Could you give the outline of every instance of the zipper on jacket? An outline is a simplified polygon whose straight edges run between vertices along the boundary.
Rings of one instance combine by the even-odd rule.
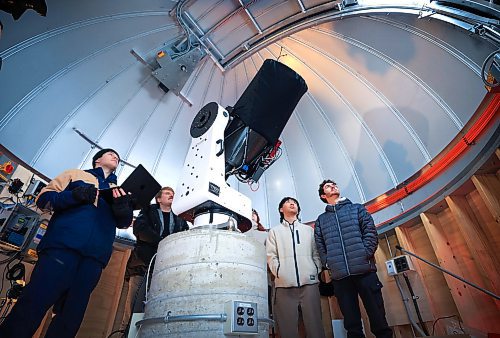
[[[298,287],[301,287],[299,275],[298,266],[296,255],[295,238],[294,233],[295,227],[294,222],[295,224],[295,220],[292,224],[293,225],[293,229],[289,226],[291,232],[292,238],[293,248],[293,252],[295,268],[297,283]]]
[[[338,228],[339,232],[340,239],[345,262],[348,275],[350,275],[350,273],[347,258],[345,250],[343,238],[339,220],[338,217],[335,204],[333,205]]]

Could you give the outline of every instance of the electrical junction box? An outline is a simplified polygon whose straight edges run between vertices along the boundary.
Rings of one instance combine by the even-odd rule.
[[[257,303],[241,301],[230,301],[225,303],[225,311],[227,315],[227,319],[224,325],[224,335],[228,336],[237,335],[258,335]]]
[[[0,213],[0,248],[5,250],[16,251],[22,250],[28,242],[32,240],[35,228],[39,222],[39,214],[36,212],[20,204],[16,204],[12,209],[8,210],[2,209]]]
[[[389,276],[393,276],[408,271],[415,271],[414,265],[413,264],[409,256],[407,255],[402,255],[393,258],[390,260],[386,261],[386,265],[387,271]]]

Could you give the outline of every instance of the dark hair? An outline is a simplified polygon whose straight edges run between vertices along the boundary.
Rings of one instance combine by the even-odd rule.
[[[260,217],[258,213],[255,209],[252,209],[252,213],[254,213],[257,217],[257,223],[260,223]]]
[[[161,188],[155,196],[155,200],[158,204],[158,199],[160,199],[163,193],[163,191],[168,191],[166,190],[170,191],[175,194],[174,189],[168,186],[166,187]]]
[[[293,200],[297,205],[298,209],[297,218],[299,218],[300,211],[301,211],[299,202],[298,201],[298,200],[292,197],[285,197],[280,201],[278,209],[280,216],[280,222],[282,222],[284,218],[284,215],[280,210],[283,206],[288,200]]]
[[[255,209],[252,209],[252,213],[256,215],[257,217],[257,227],[259,231],[266,231],[266,228],[262,225],[260,221],[260,217],[258,213]]]
[[[117,156],[120,161],[120,157],[118,153],[118,152],[110,148],[105,148],[100,150],[93,156],[92,161],[92,167],[95,168],[96,162],[99,159],[105,154],[108,152],[112,152],[117,155]]]
[[[321,197],[321,195],[324,195],[324,191],[323,189],[325,184],[330,183],[336,184],[335,182],[329,179],[327,179],[320,183],[318,191],[321,201],[328,204],[328,201],[324,198]]]

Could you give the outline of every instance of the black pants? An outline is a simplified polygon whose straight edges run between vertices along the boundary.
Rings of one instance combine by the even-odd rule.
[[[0,327],[0,338],[31,338],[36,331],[48,309],[54,304],[55,315],[52,320],[45,337],[50,338],[66,338],[75,337],[82,321],[91,294],[98,282],[104,265],[93,258],[85,257],[74,251],[63,249],[48,249],[39,255],[38,261],[34,269],[29,282],[10,313]]]
[[[361,315],[358,298],[360,296],[369,318],[370,326],[372,333],[378,338],[391,338],[393,335],[385,317],[385,309],[381,290],[382,285],[375,272],[354,276],[350,276],[340,280],[334,280],[335,295],[344,318],[344,328],[347,330],[348,338],[365,338],[362,328],[362,324]]]

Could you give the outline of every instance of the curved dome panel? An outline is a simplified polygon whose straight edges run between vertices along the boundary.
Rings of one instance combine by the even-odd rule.
[[[163,45],[172,43],[183,33],[163,1],[86,2],[78,8],[63,1],[51,1],[47,19],[28,13],[17,23],[0,12],[5,28],[0,45],[4,64],[0,74],[0,142],[25,162],[49,178],[70,167],[88,167],[94,151],[85,137],[102,146],[115,148],[124,160],[132,164],[142,163],[162,185],[175,186],[190,142],[189,127],[200,107],[213,100],[226,107],[236,102],[265,59],[278,59],[299,73],[307,82],[309,89],[299,103],[282,134],[282,156],[263,176],[258,184],[251,187],[230,177],[229,183],[250,197],[265,224],[272,225],[278,223],[277,203],[285,196],[296,196],[301,204],[303,221],[313,221],[325,206],[318,198],[317,186],[325,178],[333,178],[339,185],[343,195],[356,202],[367,202],[403,183],[437,156],[460,132],[476,111],[486,92],[480,77],[481,65],[487,55],[499,47],[486,40],[448,23],[431,18],[420,19],[413,13],[366,13],[338,20],[327,21],[282,37],[263,47],[233,67],[224,71],[208,55],[198,64],[182,91],[192,106],[173,93],[163,91],[149,69],[130,53],[132,49],[142,55],[153,56]],[[227,26],[217,36],[229,50],[241,41],[235,32],[239,26]],[[230,10],[217,3],[211,10],[195,18],[207,26],[215,25],[217,11]],[[277,8],[260,11],[262,23],[274,16],[280,19]],[[375,220],[381,222],[400,213],[403,206],[399,206]],[[118,170],[119,178],[125,177],[133,168],[123,164]],[[194,14],[200,2],[194,2],[190,9]]]

